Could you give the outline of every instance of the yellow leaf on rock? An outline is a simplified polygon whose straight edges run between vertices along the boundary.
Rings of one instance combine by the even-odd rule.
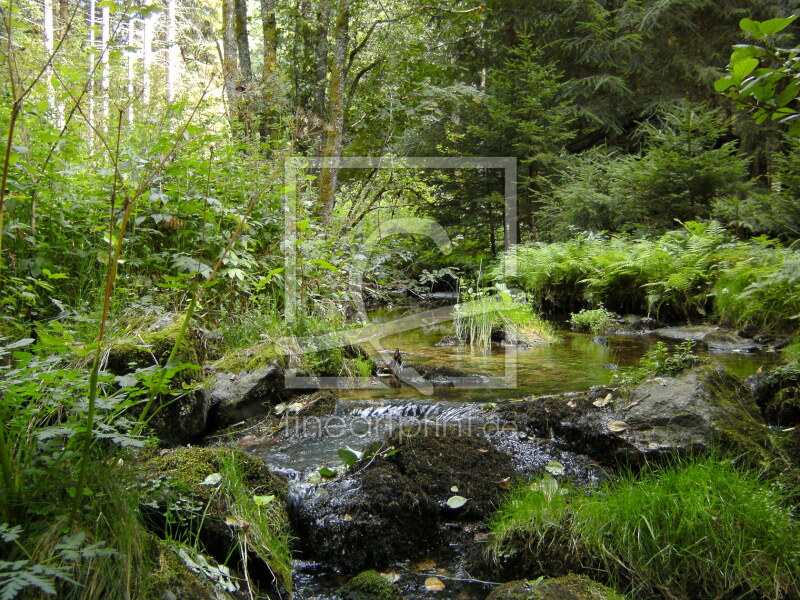
[[[445,589],[445,584],[438,578],[434,577],[430,577],[425,580],[425,588],[430,591],[439,591]]]

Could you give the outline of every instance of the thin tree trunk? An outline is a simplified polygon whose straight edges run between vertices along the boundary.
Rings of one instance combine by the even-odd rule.
[[[238,66],[237,51],[235,29],[235,0],[223,0],[223,9],[222,13],[223,21],[223,73],[224,85],[228,102],[228,109],[232,126],[237,112],[236,89],[236,83],[238,79]]]
[[[277,97],[277,46],[278,42],[275,9],[276,0],[261,0],[261,9],[263,40],[263,67],[261,84],[262,88],[262,97],[264,105],[260,121],[260,135],[262,143],[268,139],[275,138],[278,130],[276,121],[277,113],[276,105]]]
[[[167,46],[167,100],[172,103],[175,98],[175,88],[178,75],[178,59],[179,61],[178,47],[176,43],[177,33],[176,10],[176,0],[168,0]]]
[[[69,0],[59,0],[59,27],[63,30],[68,24],[70,20]]]
[[[143,99],[145,104],[149,104],[151,93],[151,70],[153,58],[152,46],[157,15],[157,13],[148,15],[144,20],[143,45]]]
[[[316,85],[315,100],[315,115],[318,119],[320,123],[324,123],[326,118],[326,77],[328,70],[328,55],[329,51],[328,30],[328,22],[330,18],[331,10],[331,0],[320,0],[320,3],[317,15],[317,25],[315,51],[315,61],[314,84]]]
[[[335,28],[335,47],[330,71],[329,118],[327,125],[327,138],[323,155],[323,168],[320,180],[320,199],[322,206],[322,220],[325,225],[331,225],[338,179],[338,171],[344,139],[345,127],[345,92],[347,75],[346,64],[349,45],[349,0],[339,0]]]
[[[103,119],[104,125],[108,125],[109,113],[109,93],[110,71],[109,67],[110,49],[110,10],[108,5],[104,5],[102,9],[102,90],[103,94],[102,107]]]
[[[48,55],[52,54],[54,50],[54,9],[52,0],[44,0],[43,7],[44,13],[43,17],[44,37],[44,43]],[[47,70],[46,78],[47,84],[48,106],[59,129],[63,126],[63,115],[59,104],[56,99],[55,92],[52,82],[53,69],[51,65]]]
[[[87,93],[88,97],[88,133],[90,141],[90,147],[94,148],[94,104],[94,91],[93,74],[96,57],[95,38],[96,12],[96,0],[89,0],[89,45],[88,74],[91,79],[88,85],[88,89]]]
[[[127,81],[128,103],[128,124],[133,125],[134,110],[133,108],[134,90],[134,79],[135,75],[134,68],[136,54],[134,50],[135,38],[135,18],[130,18],[128,22],[128,40],[127,63]]]

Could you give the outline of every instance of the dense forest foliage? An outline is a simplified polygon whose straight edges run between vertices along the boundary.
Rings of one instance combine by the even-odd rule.
[[[252,344],[323,334],[358,323],[363,300],[383,302],[402,290],[411,294],[502,285],[523,290],[540,313],[565,314],[591,308],[650,316],[663,322],[704,321],[794,336],[800,314],[800,70],[795,3],[778,0],[317,0],[154,0],[11,0],[0,7],[0,175],[0,550],[0,598],[13,598],[22,590],[79,598],[149,598],[146,581],[157,553],[134,514],[142,492],[126,469],[127,449],[153,445],[146,427],[167,397],[178,403],[204,386],[197,363]],[[338,349],[305,353],[303,367],[319,374],[370,373],[370,362]],[[267,531],[271,514],[232,483],[221,493]],[[134,374],[114,367],[114,345],[135,338],[147,349]],[[270,557],[278,579],[290,587],[284,538],[274,540]],[[145,329],[165,314],[180,315],[164,341]],[[513,157],[516,169],[485,168],[481,159]],[[222,463],[232,482],[244,480],[240,464]],[[338,168],[354,157],[370,157],[357,168]],[[406,157],[424,157],[441,166],[429,168]]]

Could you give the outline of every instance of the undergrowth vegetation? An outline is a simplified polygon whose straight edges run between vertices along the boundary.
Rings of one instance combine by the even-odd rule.
[[[538,308],[550,312],[576,311],[582,308],[603,308],[622,313],[645,313],[659,319],[714,319],[729,326],[742,327],[750,325],[774,332],[794,331],[797,325],[796,315],[800,314],[800,255],[796,249],[782,248],[779,242],[764,238],[738,242],[718,223],[686,222],[682,229],[668,232],[654,239],[585,233],[567,242],[526,244],[518,247],[505,256],[504,260],[516,262],[516,274],[509,281],[529,294]],[[499,276],[502,271],[499,264],[495,272]]]
[[[550,476],[518,488],[508,497],[492,520],[492,553],[498,558],[511,551],[535,552],[537,547],[552,541],[555,531],[565,536],[564,551],[582,547],[592,562],[602,567],[614,585],[640,598],[660,597],[699,600],[713,598],[760,598],[778,600],[797,596],[800,591],[800,538],[796,533],[800,525],[786,498],[773,486],[755,473],[736,467],[731,460],[714,456],[681,458],[664,467],[648,466],[638,474],[626,473],[587,496],[566,487],[560,487]]]

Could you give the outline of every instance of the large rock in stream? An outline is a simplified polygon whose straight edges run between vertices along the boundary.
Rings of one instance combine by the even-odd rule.
[[[612,465],[617,463],[640,464],[645,460],[709,449],[717,445],[737,452],[760,451],[765,442],[766,433],[752,394],[742,381],[718,365],[696,368],[674,377],[653,377],[628,392],[614,395],[610,390],[601,390],[595,394],[541,397],[502,405],[497,410],[506,421],[535,436],[553,438],[556,443],[574,452],[578,452]]]
[[[412,438],[395,432],[381,447],[381,456],[362,459],[345,477],[320,487],[292,505],[293,522],[305,556],[347,572],[356,572],[365,568],[380,568],[396,561],[420,557],[440,546],[440,523],[442,519],[465,520],[485,518],[495,509],[515,470],[510,457],[500,452],[482,438],[443,433]],[[447,504],[455,495],[467,500],[463,505],[458,501]]]

